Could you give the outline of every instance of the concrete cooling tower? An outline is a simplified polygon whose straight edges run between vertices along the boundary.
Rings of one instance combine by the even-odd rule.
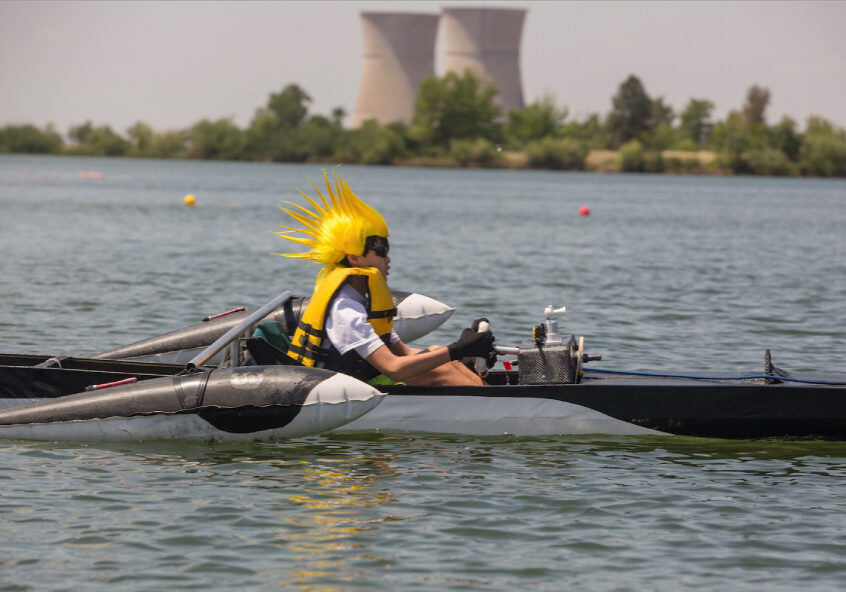
[[[454,72],[460,75],[468,68],[492,83],[499,90],[499,100],[504,112],[522,108],[524,104],[519,63],[521,35],[526,9],[471,8],[443,8],[445,44],[445,70]]]
[[[362,76],[356,108],[353,114],[351,126],[355,129],[368,119],[374,119],[383,124],[399,121],[409,123],[413,115],[415,95],[418,87],[423,78],[434,73],[434,51],[439,15],[422,13],[385,13],[363,12],[361,16],[364,45]]]

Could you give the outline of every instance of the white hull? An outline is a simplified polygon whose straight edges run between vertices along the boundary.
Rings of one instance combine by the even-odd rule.
[[[505,435],[530,436],[593,434],[624,435],[668,435],[661,432],[622,421],[588,408],[570,403],[547,399],[523,397],[388,395],[378,408],[334,431],[364,431],[368,430],[425,432],[476,435]]]

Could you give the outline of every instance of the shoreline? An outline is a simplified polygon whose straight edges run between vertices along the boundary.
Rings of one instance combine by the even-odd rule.
[[[396,166],[444,168],[458,168],[524,170],[563,170],[602,173],[623,173],[619,150],[606,150],[592,150],[586,155],[584,168],[561,169],[531,166],[527,154],[519,151],[502,151],[498,162],[486,166],[472,163],[465,165],[450,157],[416,157],[397,159],[387,166]],[[716,152],[704,150],[694,151],[665,150],[660,152],[662,160],[662,169],[642,172],[681,174],[735,175],[731,170],[718,166],[718,156]],[[319,160],[306,162],[324,162]]]
[[[448,156],[434,157],[419,156],[395,159],[389,163],[374,165],[359,163],[346,163],[361,166],[376,166],[422,168],[509,170],[603,173],[639,173],[718,176],[820,178],[833,178],[823,176],[787,174],[779,175],[769,174],[739,173],[720,163],[718,153],[706,150],[692,151],[666,150],[660,152],[660,169],[623,170],[620,150],[589,150],[582,168],[559,168],[531,166],[527,154],[519,151],[502,151],[496,162],[484,164],[472,163],[462,163]],[[299,161],[265,161],[230,159],[209,159],[182,157],[156,158],[145,156],[119,155],[113,156],[72,153],[44,154],[6,152],[0,156],[36,156],[87,158],[119,158],[143,160],[213,162],[235,162],[265,164],[339,164],[337,159],[314,157]]]

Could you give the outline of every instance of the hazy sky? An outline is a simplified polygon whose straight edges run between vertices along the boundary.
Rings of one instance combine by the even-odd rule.
[[[0,2],[0,125],[14,123],[55,124],[60,132],[87,120],[110,125],[119,133],[140,119],[158,130],[187,127],[200,119],[230,117],[241,127],[247,124],[258,106],[289,83],[298,83],[314,98],[310,112],[328,114],[336,105],[353,112],[361,73],[361,43],[360,10],[438,12],[443,5],[480,5],[528,8],[520,54],[524,94],[528,102],[550,92],[578,118],[593,112],[608,113],[611,97],[628,74],[638,75],[651,96],[661,96],[678,111],[691,97],[712,99],[719,119],[742,105],[747,90],[753,83],[768,87],[773,95],[767,119],[773,123],[786,113],[803,123],[809,114],[818,114],[846,127],[846,2],[427,2],[201,2]],[[442,74],[442,30],[436,46],[436,66]]]

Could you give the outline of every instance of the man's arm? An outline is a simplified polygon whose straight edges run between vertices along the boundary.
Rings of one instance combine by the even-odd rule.
[[[392,380],[397,381],[403,381],[434,369],[448,362],[470,356],[480,356],[485,357],[492,351],[494,339],[490,331],[478,332],[468,328],[463,331],[461,337],[455,342],[446,347],[440,346],[434,346],[410,355],[395,355],[391,348],[385,345],[381,346],[364,359],[372,366]],[[398,346],[401,342],[392,345],[397,346],[399,351],[413,351],[405,345]]]
[[[389,347],[383,345],[366,358],[366,361],[393,381],[403,381],[433,369],[443,364],[450,362],[451,358],[449,350],[445,347],[429,350],[413,350],[401,342],[397,342]],[[412,353],[402,353],[398,355],[392,350],[400,344],[403,349],[397,348],[402,352],[408,351]]]
[[[389,347],[392,353],[397,356],[405,356],[414,355],[425,350],[410,347],[406,344],[400,340],[396,342],[389,345]]]

